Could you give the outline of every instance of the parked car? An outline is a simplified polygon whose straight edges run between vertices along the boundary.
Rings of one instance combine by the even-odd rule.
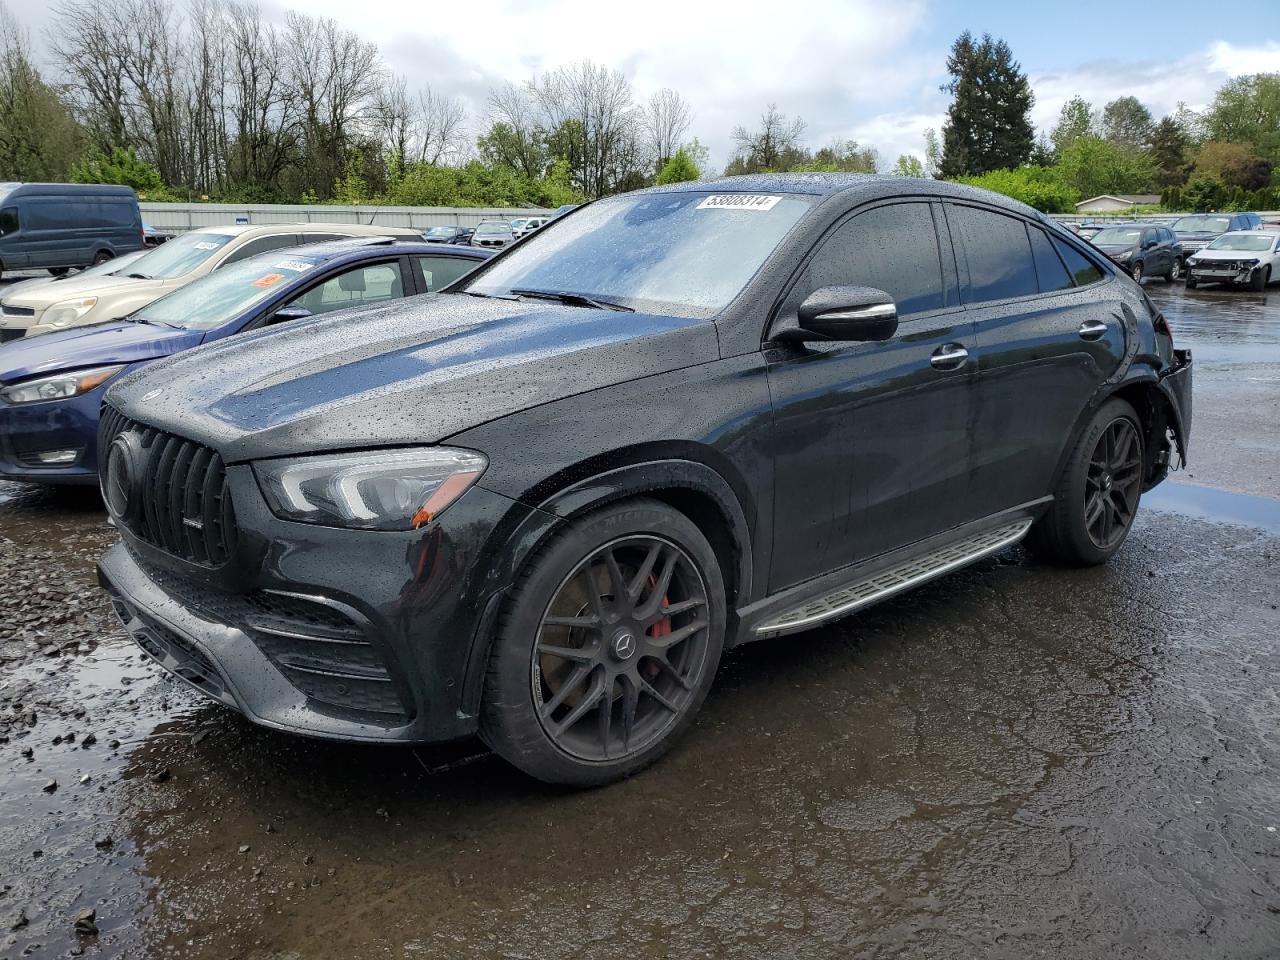
[[[1247,285],[1255,291],[1263,291],[1273,279],[1280,279],[1280,231],[1258,231],[1233,232],[1222,235],[1192,256],[1188,264],[1187,285],[1191,289],[1204,282]]]
[[[0,296],[16,296],[56,282],[64,282],[69,279],[102,276],[124,271],[128,266],[148,252],[148,248],[144,248],[106,260],[77,271],[39,276],[19,281],[0,287]],[[4,321],[0,320],[0,328]]]
[[[950,182],[836,175],[765,175],[674,185],[598,200],[433,296],[363,314],[359,327],[322,317],[164,360],[118,382],[107,392],[102,436],[105,500],[123,539],[102,557],[98,574],[126,628],[152,657],[201,691],[266,726],[340,740],[414,742],[481,734],[496,752],[534,777],[591,786],[628,776],[654,760],[694,719],[725,647],[820,625],[1019,542],[1067,565],[1102,564],[1123,544],[1143,492],[1164,479],[1175,447],[1186,457],[1192,362],[1144,292],[1095,250],[1020,202]]]
[[[126,320],[53,333],[0,347],[0,478],[38,483],[94,484],[98,480],[96,439],[100,406],[108,383],[162,357],[233,335],[307,317],[435,291],[473,269],[493,252],[374,238],[363,238],[315,244],[264,254],[232,264],[150,303]]]
[[[263,253],[311,242],[358,236],[392,236],[421,240],[419,233],[408,229],[346,224],[308,223],[208,227],[191,231],[154,249],[131,265],[128,272],[89,278],[74,277],[55,287],[45,287],[18,294],[0,293],[0,344],[22,337],[118,319],[132,313],[161,296],[222,267]]]
[[[535,216],[535,217],[526,218],[518,230],[512,230],[516,239],[520,239],[525,236],[534,232],[546,224],[552,218],[548,217]]]
[[[58,273],[100,262],[143,247],[143,228],[136,195],[132,187],[86,184],[4,183],[0,187],[0,271],[42,268]]]
[[[1206,246],[1217,237],[1227,232],[1252,230],[1261,227],[1261,218],[1255,213],[1221,213],[1219,214],[1197,214],[1181,217],[1173,222],[1172,227],[1178,239],[1185,262],[1195,252]]]
[[[1073,232],[1078,236],[1086,240],[1091,240],[1100,231],[1106,228],[1109,225],[1105,223],[1081,223],[1072,228]]]
[[[424,238],[429,242],[456,244],[469,244],[475,228],[464,227],[456,225],[443,225],[428,228],[423,234]]]
[[[503,247],[514,241],[511,224],[506,221],[483,221],[476,227],[470,242],[472,246],[483,247]]]
[[[576,204],[565,204],[557,208],[553,213],[550,218],[552,220],[556,219],[576,209],[580,205]]]
[[[154,247],[174,238],[176,233],[160,229],[144,222],[143,224],[144,242],[147,247]]]
[[[1183,259],[1179,243],[1173,231],[1167,227],[1143,223],[1109,225],[1092,236],[1091,243],[1131,274],[1134,281],[1140,281],[1146,276],[1160,276],[1171,282],[1182,278]]]

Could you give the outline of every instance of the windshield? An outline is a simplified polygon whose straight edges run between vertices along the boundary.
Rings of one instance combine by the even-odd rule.
[[[1202,216],[1189,216],[1178,219],[1171,228],[1177,232],[1198,232],[1223,233],[1229,228],[1230,217]]]
[[[177,237],[152,250],[129,267],[122,275],[137,276],[147,279],[170,279],[186,275],[206,261],[233,239],[231,235],[204,232],[192,232]]]
[[[113,274],[119,272],[123,275],[128,272],[128,267],[150,251],[145,249],[118,256],[84,268],[73,274],[68,274],[67,278],[73,278],[89,277]]]
[[[698,318],[710,317],[721,310],[740,292],[812,202],[809,197],[677,192],[623,196],[595,202],[579,210],[572,218],[529,236],[463,289],[495,296],[508,296],[513,289],[573,293],[650,312]]]
[[[511,229],[510,225],[503,223],[482,223],[476,229],[476,233],[480,235],[493,235],[510,233]]]
[[[428,237],[451,237],[454,235],[456,228],[451,226],[436,226],[428,229],[425,235]]]
[[[1218,238],[1208,245],[1207,249],[1214,250],[1260,252],[1269,251],[1276,240],[1276,236],[1240,234],[1228,234]]]
[[[1121,228],[1107,228],[1101,230],[1093,235],[1092,240],[1096,245],[1119,245],[1130,246],[1138,242],[1141,231],[1140,229]]]
[[[141,321],[194,330],[207,330],[220,326],[259,302],[265,300],[303,274],[314,269],[320,261],[307,256],[266,254],[224,267],[142,308],[133,316]]]

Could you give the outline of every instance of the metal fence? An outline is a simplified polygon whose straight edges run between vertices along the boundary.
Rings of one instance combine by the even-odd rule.
[[[140,206],[144,221],[155,227],[180,232],[206,226],[310,222],[371,224],[419,229],[444,225],[474,226],[486,219],[509,220],[518,217],[548,215],[550,211],[537,208],[489,208],[303,205],[266,204],[158,203],[142,202]]]
[[[1096,211],[1085,213],[1057,214],[1048,214],[1050,218],[1065,224],[1088,222],[1119,221],[1169,221],[1185,216],[1195,214],[1191,211],[1172,213],[1130,212],[1122,211]],[[1250,211],[1258,214],[1264,222],[1280,222],[1280,211]]]

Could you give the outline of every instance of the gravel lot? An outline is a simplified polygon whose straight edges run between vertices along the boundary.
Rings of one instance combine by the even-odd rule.
[[[1280,455],[1280,287],[1262,295],[1147,284],[1197,361],[1192,466],[1147,498],[1130,542],[1107,568],[1070,572],[1038,565],[1016,549],[829,628],[744,648],[729,656],[698,724],[666,761],[637,779],[599,792],[567,794],[530,783],[471,743],[431,750],[338,747],[259,730],[157,673],[121,635],[92,582],[92,561],[115,538],[93,493],[0,486],[0,957],[584,957],[1269,957],[1280,943]]]

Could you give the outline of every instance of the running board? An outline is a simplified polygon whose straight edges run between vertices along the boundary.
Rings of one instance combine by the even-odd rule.
[[[760,624],[754,631],[758,638],[779,636],[807,629],[848,614],[982,559],[1019,541],[1031,526],[1032,519],[1021,518],[938,548],[922,555],[905,560],[881,572],[838,588],[826,595],[806,601]]]

